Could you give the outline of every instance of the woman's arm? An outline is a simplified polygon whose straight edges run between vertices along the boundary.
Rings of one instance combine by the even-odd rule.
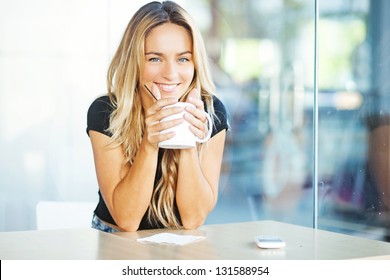
[[[223,130],[208,141],[204,148],[203,155],[200,160],[196,149],[191,149],[181,150],[179,161],[179,172],[178,183],[176,193],[176,199],[183,226],[187,229],[193,229],[198,227],[203,224],[209,213],[214,207],[217,201],[219,180],[226,134],[226,130]]]
[[[180,214],[183,226],[188,229],[193,229],[198,227],[203,224],[209,213],[214,207],[217,201],[219,180],[226,134],[226,130],[224,129],[214,135],[203,147],[201,159],[196,148],[193,149],[181,150],[179,159],[178,182],[176,193],[176,200]],[[187,101],[195,105],[196,108],[186,107],[187,113],[184,117],[191,125],[191,130],[195,135],[201,139],[207,134],[207,121],[204,110],[204,105],[200,98],[199,90],[195,89],[188,94]]]
[[[107,206],[109,211],[116,223],[122,230],[129,231],[136,231],[149,205],[150,199],[152,194],[155,174],[157,166],[158,149],[151,149],[142,143],[133,164],[126,163],[121,146],[115,147],[109,144],[110,138],[107,136],[98,132],[90,131],[90,137],[93,149],[96,172],[100,191]]]
[[[136,231],[139,227],[141,221],[149,206],[153,190],[158,158],[158,143],[172,137],[172,133],[160,134],[161,131],[176,125],[183,120],[175,120],[164,122],[159,121],[169,115],[180,112],[181,108],[175,108],[160,110],[165,106],[173,104],[178,101],[174,99],[164,99],[156,102],[149,107],[145,113],[145,129],[142,141],[131,166],[125,159],[124,154],[123,147],[112,144],[109,137],[99,132],[90,131],[90,137],[92,145],[98,182],[101,193],[110,213],[118,226],[125,231]]]

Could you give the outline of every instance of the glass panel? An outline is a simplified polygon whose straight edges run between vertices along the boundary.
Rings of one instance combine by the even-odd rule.
[[[231,127],[227,140],[221,178],[219,200],[216,208],[208,218],[207,223],[217,223],[265,219],[271,219],[312,226],[312,135],[312,114],[314,62],[314,1],[223,0],[209,0],[210,17],[209,24],[203,28],[209,52],[212,58],[213,74],[218,87],[218,95],[223,101],[228,109]]]
[[[389,77],[390,71],[390,35],[388,27],[390,23],[390,1],[380,0],[362,0],[336,1],[320,0],[319,43],[319,213],[319,227],[326,229],[377,239],[389,240],[390,218],[389,220],[390,196],[389,139],[390,81]]]

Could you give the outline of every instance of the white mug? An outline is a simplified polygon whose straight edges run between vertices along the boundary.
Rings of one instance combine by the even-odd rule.
[[[171,128],[162,131],[159,133],[175,132],[175,136],[170,139],[161,142],[157,145],[161,148],[170,149],[185,149],[194,148],[197,142],[202,143],[206,142],[211,137],[212,129],[212,122],[210,117],[208,113],[205,113],[208,121],[208,133],[203,139],[199,139],[199,138],[195,136],[189,128],[190,124],[185,120],[180,124]],[[183,115],[187,112],[183,111],[182,112],[169,116],[161,120],[162,121],[175,120],[173,119],[183,118]],[[193,104],[185,102],[178,102],[178,103],[164,107],[163,109],[171,107],[175,107],[179,106],[182,107],[191,106],[195,108]]]

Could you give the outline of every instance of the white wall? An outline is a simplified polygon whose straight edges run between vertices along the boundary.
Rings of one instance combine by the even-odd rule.
[[[24,230],[35,229],[35,204],[41,200],[97,201],[97,185],[89,139],[85,131],[87,107],[95,97],[106,92],[105,85],[107,66],[128,22],[137,8],[149,1],[101,0],[0,0],[0,190],[0,231]]]

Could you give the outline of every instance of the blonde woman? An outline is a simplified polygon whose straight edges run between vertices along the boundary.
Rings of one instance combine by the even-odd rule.
[[[92,227],[106,232],[129,231],[157,228],[178,228],[193,229],[201,226],[217,202],[219,178],[227,127],[225,107],[218,98],[213,95],[214,87],[210,74],[203,40],[193,21],[186,11],[173,1],[147,3],[137,11],[129,23],[108,70],[108,95],[97,98],[89,108],[87,130],[92,144],[95,166],[99,187],[99,200],[92,222]],[[190,131],[199,138],[203,138],[208,132],[208,125],[205,111],[212,117],[212,136],[206,143],[187,149],[163,149],[158,146],[160,142],[172,138],[175,134],[161,132],[167,128],[176,126],[185,120],[190,123]],[[174,104],[179,101],[191,102],[195,107],[161,109],[166,106]],[[160,122],[163,118],[181,111],[185,112],[182,119]]]

